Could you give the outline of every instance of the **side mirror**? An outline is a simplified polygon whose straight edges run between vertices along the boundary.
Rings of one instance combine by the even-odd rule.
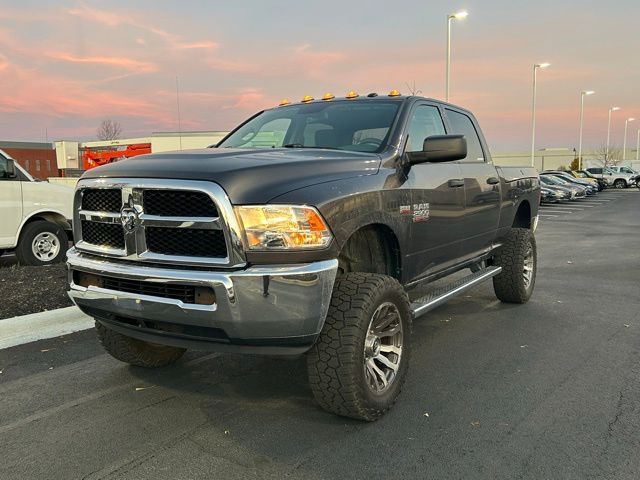
[[[423,143],[423,150],[420,152],[409,152],[409,159],[411,164],[416,164],[430,162],[445,162],[463,159],[467,157],[467,142],[463,135],[440,135],[436,136],[431,136],[426,138]]]

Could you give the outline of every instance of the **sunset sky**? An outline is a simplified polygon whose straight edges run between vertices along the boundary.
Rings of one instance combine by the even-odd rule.
[[[328,91],[342,97],[348,90],[387,92],[394,87],[407,94],[409,83],[427,96],[443,99],[446,15],[467,8],[469,17],[453,25],[451,101],[475,111],[494,151],[527,150],[530,139],[532,63],[550,62],[552,67],[539,73],[538,147],[576,147],[578,139],[579,91],[588,88],[597,92],[586,100],[584,147],[597,147],[606,141],[607,111],[612,104],[623,108],[614,114],[612,143],[621,145],[625,117],[638,117],[628,135],[633,148],[640,123],[640,0],[585,1],[571,0],[502,1],[490,0],[433,1],[429,0],[361,1],[246,0],[242,1],[72,1],[0,0],[0,139],[40,141],[59,139],[92,139],[101,120],[108,117],[121,122],[125,136],[145,136],[154,131],[177,131],[175,77],[179,78],[183,130],[226,130],[256,111],[276,104],[283,97],[298,99],[307,93],[317,97]]]

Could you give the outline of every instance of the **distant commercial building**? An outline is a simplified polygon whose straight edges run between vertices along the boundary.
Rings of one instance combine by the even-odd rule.
[[[145,145],[150,145],[152,153],[177,150],[183,150],[199,148],[205,148],[210,145],[218,143],[227,133],[218,131],[198,131],[194,132],[154,132],[150,137],[143,137],[102,141],[93,141],[81,142],[65,140],[54,141],[58,168],[71,171],[83,169],[83,156],[88,150],[93,152],[106,151],[112,151],[116,157],[118,152],[122,151],[124,157],[127,147]]]
[[[55,177],[59,175],[56,154],[51,143],[37,142],[26,142],[0,141],[0,149],[4,151],[13,158],[26,170],[34,177],[45,180],[49,177]]]

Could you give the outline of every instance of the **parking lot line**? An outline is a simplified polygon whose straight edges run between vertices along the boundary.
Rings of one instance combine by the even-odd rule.
[[[581,211],[585,210],[580,208],[560,207],[553,207],[547,208],[543,207],[543,209],[545,209],[549,211],[572,211],[570,212],[577,211]]]

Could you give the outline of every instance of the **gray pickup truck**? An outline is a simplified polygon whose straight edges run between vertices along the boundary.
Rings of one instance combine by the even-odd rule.
[[[383,415],[394,403],[408,374],[412,320],[482,281],[492,279],[496,296],[504,302],[525,303],[533,293],[536,271],[536,245],[534,237],[540,194],[538,173],[530,167],[495,167],[476,118],[468,111],[441,101],[392,93],[387,96],[373,94],[287,104],[255,114],[213,148],[146,155],[87,171],[77,185],[74,208],[75,247],[68,252],[70,295],[81,310],[95,318],[98,335],[105,349],[117,359],[141,367],[159,367],[176,362],[187,349],[274,354],[306,354],[310,385],[319,405],[336,414],[372,421]],[[438,279],[439,288],[428,288]]]

